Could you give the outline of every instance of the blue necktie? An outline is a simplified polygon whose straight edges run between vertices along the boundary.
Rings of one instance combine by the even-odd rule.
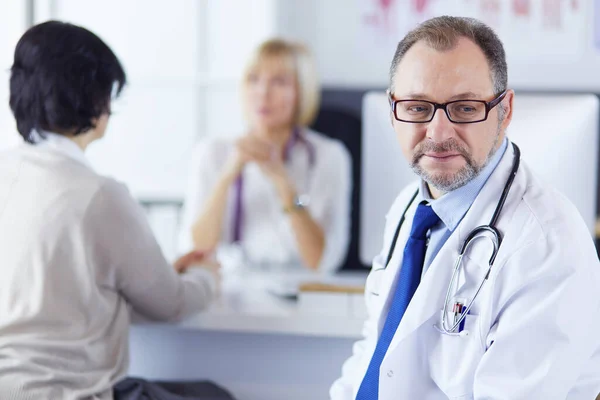
[[[426,250],[427,232],[441,220],[429,205],[420,203],[417,208],[413,221],[411,232],[404,249],[402,265],[395,292],[385,323],[366,373],[357,394],[356,400],[378,400],[380,366],[394,336],[398,326],[420,282]]]

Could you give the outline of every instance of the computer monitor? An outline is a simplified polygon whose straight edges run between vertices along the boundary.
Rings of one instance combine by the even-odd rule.
[[[564,194],[578,209],[590,231],[594,230],[596,217],[599,117],[599,99],[594,95],[588,94],[566,95],[539,95],[516,93],[513,120],[507,131],[508,137],[520,147],[523,159],[541,180],[548,182]],[[390,121],[389,103],[384,92],[367,92],[363,99],[362,119],[363,123],[361,208],[360,212],[361,228],[359,240],[359,253],[361,262],[368,265],[381,249],[386,213],[399,192],[408,184],[417,179],[402,154]]]

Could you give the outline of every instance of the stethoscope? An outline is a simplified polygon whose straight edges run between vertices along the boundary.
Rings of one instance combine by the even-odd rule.
[[[459,254],[454,265],[452,276],[449,283],[440,320],[440,326],[433,325],[440,332],[447,335],[464,337],[468,335],[469,331],[463,330],[457,333],[457,328],[459,328],[465,319],[471,309],[473,304],[490,275],[491,270],[502,241],[502,236],[496,226],[498,220],[520,165],[520,149],[516,144],[512,143],[514,151],[513,165],[509,176],[506,182],[493,215],[489,224],[477,227],[470,232],[464,241],[460,249]],[[489,260],[487,271],[485,275],[482,279],[474,295],[465,307],[461,305],[461,309],[457,314],[453,322],[449,322],[448,309],[451,299],[452,290],[457,282],[457,278],[462,265],[462,261],[466,252],[475,240],[481,238],[486,238],[490,240],[493,246],[492,254]],[[406,214],[417,196],[418,190],[411,198],[402,215],[395,232],[391,247],[388,253],[384,269],[387,267],[393,255],[401,228],[405,220]]]
[[[237,243],[241,241],[241,236],[243,217],[243,203],[242,199],[244,182],[243,173],[241,173],[235,181],[234,192],[233,228],[233,243]],[[292,149],[298,144],[301,144],[305,146],[308,156],[309,168],[313,168],[316,161],[316,150],[313,144],[301,133],[299,128],[295,128],[284,148],[283,157],[284,161],[288,162],[290,158]]]

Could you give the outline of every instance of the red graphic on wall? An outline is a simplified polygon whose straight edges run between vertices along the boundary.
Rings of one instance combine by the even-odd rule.
[[[416,12],[421,15],[425,13],[430,2],[430,0],[413,0],[413,7]]]
[[[571,6],[573,10],[573,11],[577,11],[579,7],[579,3],[578,0],[571,0]]]
[[[528,17],[530,14],[531,8],[531,4],[530,0],[513,0],[513,11],[516,17],[517,16]]]
[[[389,13],[390,10],[393,3],[393,0],[379,0],[377,1],[379,6],[384,13]]]
[[[500,20],[501,6],[501,0],[480,0],[480,9],[483,20],[489,25],[493,27],[498,26]]]
[[[543,0],[542,7],[542,24],[544,28],[559,30],[561,29],[561,24],[562,20],[561,15],[561,0]]]
[[[481,10],[487,13],[499,13],[500,11],[500,1],[498,0],[481,0]]]
[[[374,0],[373,3],[375,6],[373,12],[363,16],[364,25],[373,26],[377,30],[386,36],[391,34],[394,29],[392,22],[392,15],[396,0]]]

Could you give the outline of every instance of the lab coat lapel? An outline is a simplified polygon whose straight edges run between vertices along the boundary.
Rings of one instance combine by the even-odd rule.
[[[452,233],[431,264],[420,283],[405,313],[387,352],[386,357],[391,354],[398,344],[418,329],[421,325],[435,316],[434,323],[438,323],[437,318],[443,306],[454,265],[458,255],[460,246],[468,234],[476,227],[488,224],[494,211],[511,168],[513,159],[513,150],[510,144],[501,161],[490,177],[456,230]],[[458,291],[463,283],[459,279]],[[405,221],[412,225],[412,219]],[[429,328],[434,329],[433,325]]]
[[[407,190],[404,197],[398,200],[399,206],[395,207],[395,212],[390,216],[391,220],[395,222],[389,233],[390,237],[392,238],[396,228],[405,210],[406,210],[405,219],[398,237],[392,258],[383,271],[377,286],[377,293],[385,303],[384,310],[388,310],[387,304],[391,301],[390,295],[399,272],[403,257],[403,252],[407,241],[417,204],[415,199],[407,211],[406,209],[418,186],[414,184],[414,188]],[[380,333],[387,315],[387,311],[384,311],[379,315],[378,328]],[[391,242],[387,246],[391,249]]]

